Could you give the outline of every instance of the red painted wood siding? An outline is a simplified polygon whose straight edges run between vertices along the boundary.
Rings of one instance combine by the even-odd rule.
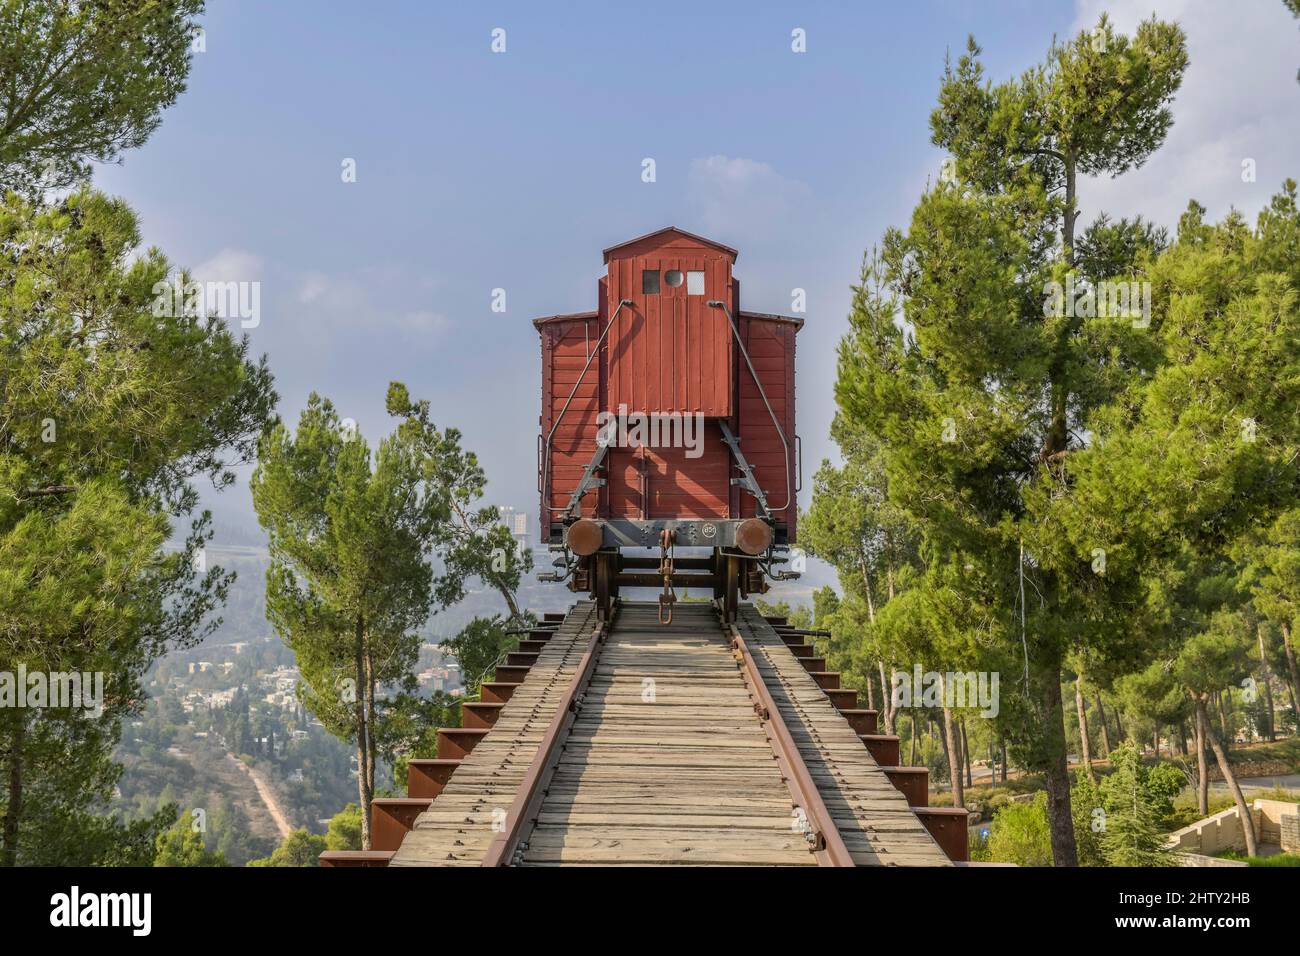
[[[781,509],[789,497],[789,504],[777,518],[787,523],[789,540],[794,541],[798,505],[793,492],[796,468],[794,379],[796,327],[790,322],[743,317],[739,320],[741,334],[759,380],[789,442],[789,471],[785,473],[785,456],[781,439],[748,366],[740,359],[738,425],[742,452],[751,465],[772,509]],[[738,496],[742,517],[757,513],[753,497],[743,492]]]
[[[635,307],[626,307],[581,382],[553,440],[549,489],[542,492],[542,525],[544,535],[554,514],[546,506],[563,509],[596,450],[597,412],[627,405],[629,412],[690,414],[725,408],[772,509],[790,503],[776,518],[786,524],[788,540],[794,542],[797,507],[792,491],[797,467],[795,437],[795,321],[739,312],[739,282],[730,274],[731,258],[726,252],[671,234],[622,246],[609,256],[609,275],[598,282],[598,313],[553,319],[540,323],[542,354],[542,437],[549,433],[620,297],[634,299]],[[605,474],[609,484],[583,499],[583,514],[596,517],[722,519],[754,515],[754,499],[729,483],[736,473],[714,416],[705,419],[701,458],[687,458],[685,448],[610,448]],[[728,301],[760,381],[789,441],[789,471],[785,471],[782,444],[751,374],[739,354],[724,312],[703,305],[712,297]],[[641,269],[705,270],[705,295],[687,296],[686,285],[645,296],[641,292]]]
[[[635,519],[648,518],[718,519],[730,517],[729,496],[730,460],[715,420],[706,419],[700,440],[701,458],[687,458],[685,448],[611,448],[607,516]],[[643,474],[647,480],[643,490]]]
[[[599,399],[602,393],[600,361],[594,360],[574,392],[582,370],[598,339],[602,325],[599,316],[595,318],[549,322],[541,327],[543,382],[541,434],[545,440],[571,393],[574,397],[552,438],[549,505],[558,508],[564,507],[595,452]],[[544,535],[552,515],[545,509],[549,498],[543,493],[541,523]],[[596,509],[596,496],[592,493],[583,502],[585,513],[592,514]]]
[[[726,299],[730,284],[730,257],[711,247],[676,238],[624,248],[608,262],[609,314],[623,298],[634,304],[622,308],[608,339],[609,390],[605,407],[613,413],[626,404],[628,412],[686,412],[725,417],[733,414],[731,381],[734,370],[734,341],[724,313],[705,304],[709,299]],[[704,272],[704,294],[688,294],[686,282],[672,289],[664,279],[670,270]],[[660,292],[643,294],[643,271],[656,269],[660,274]]]

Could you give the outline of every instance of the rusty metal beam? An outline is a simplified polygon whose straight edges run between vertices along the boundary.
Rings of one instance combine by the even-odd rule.
[[[507,812],[505,830],[494,836],[481,863],[484,867],[509,866],[516,862],[516,857],[525,845],[559,758],[563,743],[580,707],[579,700],[590,681],[602,645],[610,629],[610,621],[604,621],[593,631],[573,678],[558,703],[556,712],[536,750],[533,759]]]
[[[739,631],[734,625],[726,625],[743,676],[756,699],[755,708],[766,732],[774,754],[796,807],[803,812],[812,832],[814,852],[820,865],[828,866],[851,867],[855,864],[790,733],[747,645]]]

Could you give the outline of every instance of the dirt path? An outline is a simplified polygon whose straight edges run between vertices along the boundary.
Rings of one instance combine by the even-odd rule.
[[[251,779],[263,804],[273,820],[282,840],[290,835],[293,829],[287,817],[280,806],[274,792],[260,772],[244,763],[232,755],[227,754],[227,759],[232,762],[247,776]]]

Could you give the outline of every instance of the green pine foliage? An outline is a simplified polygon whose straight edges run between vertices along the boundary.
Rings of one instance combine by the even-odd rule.
[[[1167,777],[1143,765],[1136,747],[1129,742],[1111,753],[1113,772],[1105,777],[1100,784],[1104,825],[1099,841],[1106,863],[1111,866],[1177,866],[1177,856],[1165,848],[1166,835],[1159,822],[1172,810]]]
[[[0,191],[58,189],[90,176],[88,161],[113,162],[124,149],[141,146],[159,125],[161,112],[184,91],[196,37],[196,18],[203,12],[204,0],[98,0],[92,4],[70,0],[0,0],[0,60],[6,80],[6,109],[0,135]]]
[[[138,254],[139,226],[126,203],[83,189],[57,201],[27,201],[10,192],[0,204],[0,423],[0,672],[102,673],[104,706],[98,714],[58,708],[0,708],[0,773],[11,783],[0,795],[0,864],[90,863],[118,858],[150,860],[159,819],[131,827],[101,816],[121,769],[110,760],[124,717],[139,712],[144,697],[140,683],[150,664],[169,649],[194,645],[210,632],[233,576],[214,566],[196,573],[196,557],[211,535],[208,514],[195,515],[197,478],[221,488],[233,481],[232,466],[248,459],[276,400],[268,371],[218,317],[154,315],[155,285],[170,280],[174,268],[156,248]]]
[[[205,846],[204,834],[196,827],[191,812],[183,813],[174,825],[158,837],[156,846],[157,852],[153,865],[157,867],[217,867],[228,865],[222,853],[208,851]]]
[[[267,574],[267,613],[276,631],[294,652],[303,678],[299,690],[304,705],[331,733],[356,745],[363,848],[369,848],[369,805],[375,793],[376,763],[383,752],[392,750],[396,717],[408,713],[415,687],[414,669],[421,641],[418,633],[435,604],[435,576],[430,552],[452,509],[443,489],[426,480],[428,464],[422,447],[401,429],[372,449],[356,429],[341,419],[331,402],[313,393],[293,433],[281,422],[265,434],[250,486],[259,520],[267,532],[271,561]]]

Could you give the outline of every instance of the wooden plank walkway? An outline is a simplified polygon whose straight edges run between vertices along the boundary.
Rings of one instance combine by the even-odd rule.
[[[857,866],[901,865],[948,866],[952,864],[864,746],[856,734],[776,632],[752,606],[742,604],[737,627],[753,653],[759,669]]]
[[[621,603],[523,851],[523,865],[817,865],[795,815],[792,799],[714,607],[703,604],[678,604],[671,626],[659,625],[655,603]],[[947,859],[848,725],[775,632],[752,608],[744,607],[738,627],[855,861],[860,865],[948,865]],[[496,835],[597,623],[593,604],[581,601],[558,628],[488,734],[456,770],[443,792],[419,818],[392,860],[391,866],[478,865]]]
[[[679,604],[669,627],[658,624],[656,604],[621,605],[524,854],[524,865],[588,864],[817,865],[803,834],[796,829],[791,799],[712,606]]]
[[[594,603],[579,602],[545,644],[533,666],[502,709],[490,733],[478,744],[452,775],[444,790],[417,820],[391,861],[390,866],[478,866],[497,829],[501,828],[514,796],[564,693],[572,679],[592,631],[597,625]]]

